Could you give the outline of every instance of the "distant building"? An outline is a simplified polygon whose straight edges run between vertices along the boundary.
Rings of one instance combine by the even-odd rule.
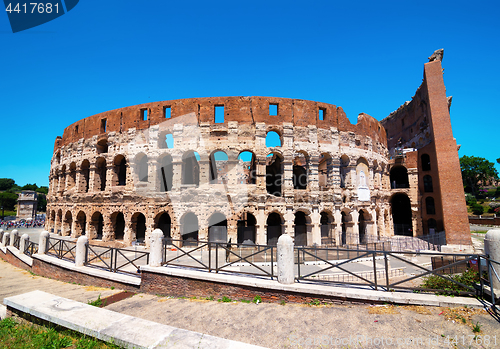
[[[21,219],[35,219],[37,210],[37,193],[34,191],[25,190],[20,193],[18,199],[17,211],[17,215],[16,219],[20,220]]]

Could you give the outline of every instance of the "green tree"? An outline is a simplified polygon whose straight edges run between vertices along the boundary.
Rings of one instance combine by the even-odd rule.
[[[37,189],[36,190],[37,193],[42,193],[46,195],[48,194],[48,189],[50,189],[46,186],[42,186]]]
[[[29,190],[36,191],[38,189],[38,185],[37,187],[36,183],[32,184],[28,184],[30,183],[27,184],[20,189],[25,190]]]
[[[45,194],[43,193],[38,193],[37,200],[37,211],[45,212],[46,210],[47,203]]]
[[[500,165],[500,158],[496,159],[497,163],[499,163]]]
[[[0,194],[0,205],[4,207],[4,211],[5,210],[13,211],[17,202],[18,196],[15,194],[7,192],[3,192],[1,193]]]
[[[12,188],[15,184],[15,182],[13,179],[7,178],[0,178],[0,191],[8,190]]]
[[[494,163],[490,162],[483,158],[465,155],[460,158],[460,162],[462,175],[463,183],[466,188],[470,189],[473,195],[477,195],[479,188],[479,182],[483,183],[489,180],[494,179],[498,179],[498,173],[494,166]]]

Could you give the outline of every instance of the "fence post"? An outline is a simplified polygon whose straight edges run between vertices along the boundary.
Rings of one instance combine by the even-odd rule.
[[[0,246],[3,246],[3,236],[4,232],[3,229],[0,229]]]
[[[484,248],[485,254],[489,256],[489,259],[500,263],[500,229],[494,229],[488,231],[485,236],[484,243]],[[491,287],[497,295],[500,293],[500,280],[498,280],[497,275],[500,276],[500,265],[494,263],[490,263],[491,273]]]
[[[14,245],[15,241],[18,236],[18,230],[16,229],[14,230],[13,230],[10,236],[10,241],[9,245],[12,247],[14,247]]]
[[[49,232],[45,230],[41,232],[39,238],[39,247],[38,254],[42,255],[47,253],[48,248],[49,236]]]
[[[149,266],[154,267],[161,267],[163,260],[162,256],[163,240],[164,235],[162,229],[156,229],[151,233],[150,244],[150,251]]]
[[[9,232],[4,232],[2,239],[2,247],[7,247],[7,242],[9,239]]]
[[[29,244],[30,239],[28,234],[23,234],[21,237],[19,245],[19,254],[24,254],[26,249],[27,244]]]
[[[286,284],[294,284],[294,246],[293,239],[287,234],[283,234],[278,238],[277,249],[277,278],[279,283]]]
[[[85,265],[87,252],[86,250],[88,242],[88,239],[86,235],[81,235],[77,240],[76,244],[75,265],[77,267],[82,267]]]

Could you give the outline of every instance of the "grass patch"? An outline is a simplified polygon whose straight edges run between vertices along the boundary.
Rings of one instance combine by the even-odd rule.
[[[7,318],[0,321],[0,341],[2,348],[17,349],[39,348],[56,349],[68,348],[85,349],[93,349],[120,348],[113,344],[103,342],[93,338],[85,336],[76,332],[65,330],[57,330],[51,327],[26,324],[20,324],[12,318]]]

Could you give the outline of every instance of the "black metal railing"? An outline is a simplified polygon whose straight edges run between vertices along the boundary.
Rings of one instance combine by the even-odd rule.
[[[39,244],[32,241],[28,241],[25,245],[23,253],[28,256],[34,256],[32,255],[38,253],[38,250]]]
[[[123,273],[135,276],[140,276],[140,266],[149,264],[149,251],[131,250],[133,249],[105,247],[86,244],[86,254],[85,265],[91,267],[100,269],[116,273]]]
[[[67,240],[54,237],[50,237],[48,240],[48,246],[46,254],[51,255],[59,259],[69,260],[74,262],[76,253],[76,243],[72,241]]]
[[[17,234],[14,238],[14,240],[13,247],[17,248],[19,251],[20,241],[20,236],[18,235]]]

